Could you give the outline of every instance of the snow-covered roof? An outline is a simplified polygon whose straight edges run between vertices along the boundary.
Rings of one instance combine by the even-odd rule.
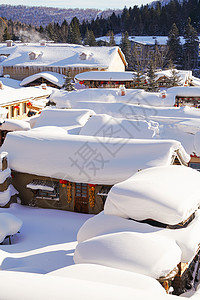
[[[34,127],[35,128],[46,126],[55,126],[64,128],[68,128],[71,126],[83,126],[88,120],[91,116],[95,114],[94,111],[85,109],[60,109],[47,108],[43,109],[40,115],[36,120]]]
[[[175,103],[175,94],[171,93],[166,95],[166,98],[163,99],[161,93],[147,92],[142,89],[126,89],[124,96],[121,96],[121,92],[120,89],[103,88],[99,89],[92,88],[86,89],[70,92],[62,91],[61,90],[57,91],[51,95],[51,99],[55,102],[57,107],[80,108],[84,108],[83,105],[87,105],[86,102],[91,102],[91,106],[97,102],[108,103],[121,103],[121,107],[124,104],[135,104],[153,106],[159,107],[166,106],[173,106]],[[97,113],[106,113],[106,108],[105,111],[99,112]],[[103,111],[103,105],[101,104]]]
[[[108,68],[115,57],[121,51],[119,47],[88,47],[80,45],[68,44],[46,44],[46,46],[42,46],[38,44],[33,44],[18,44],[13,47],[6,47],[6,45],[2,45],[0,48],[0,55],[8,53],[10,54],[7,59],[0,63],[0,65],[5,66],[40,66],[63,67],[82,67],[86,66],[89,68]],[[32,60],[28,57],[30,52],[36,52],[38,51],[42,51],[44,55],[39,56],[36,60]],[[81,60],[80,54],[85,51],[89,51],[93,54],[89,58],[85,60]]]
[[[154,135],[159,133],[158,123],[144,120],[131,120],[116,118],[106,114],[101,114],[97,115],[93,115],[88,121],[81,129],[79,135],[96,136],[100,136],[104,137],[108,136],[123,138],[140,138],[145,139],[152,138]]]
[[[48,96],[51,94],[52,90],[53,89],[49,87],[45,90],[40,87],[20,87],[16,89],[16,88],[9,86],[4,85],[4,88],[0,90],[0,105],[6,105],[11,103],[15,103],[32,99],[39,97]]]
[[[180,79],[180,83],[183,85],[188,83],[189,82],[187,81],[192,79],[192,71],[182,70],[174,70],[177,71],[177,75],[178,75]],[[165,77],[170,78],[172,75],[172,73],[170,69],[166,70],[164,70],[156,72],[155,75],[156,75],[155,80],[157,80],[162,77]]]
[[[52,83],[58,86],[58,87],[62,87],[64,83],[65,80],[63,75],[55,72],[43,72],[35,74],[27,77],[21,81],[20,86],[25,86],[36,80],[40,78],[43,78]]]
[[[58,299],[59,300],[66,300],[66,295],[70,295],[70,300],[78,300],[84,297],[86,299],[91,300],[95,299],[96,300],[122,300],[120,299],[128,300],[132,298],[139,300],[149,299],[153,299],[157,296],[161,300],[168,300],[169,295],[154,292],[147,284],[146,289],[136,288],[139,280],[137,276],[133,282],[133,287],[127,288],[129,287],[90,281],[83,278],[79,279],[70,278],[70,275],[67,279],[56,276],[51,276],[47,274],[37,274],[28,272],[20,272],[4,270],[0,272],[0,280],[3,282],[1,290],[1,298],[9,300],[18,300],[22,299],[28,295],[30,300],[38,299],[39,300],[47,299],[52,300]],[[54,251],[50,251],[50,261],[54,261],[57,260],[52,258]],[[55,250],[55,252],[61,252],[64,254],[65,251]],[[178,300],[178,297],[174,296],[173,300]],[[41,254],[36,256],[42,256],[46,253]],[[146,282],[144,278],[144,286]],[[21,285],[23,281],[23,289]],[[105,273],[105,280],[107,277]],[[187,298],[182,298],[186,300]]]
[[[193,212],[198,209],[200,203],[199,188],[198,183],[200,179],[200,173],[193,169],[187,167],[174,165],[176,166],[158,167],[140,171],[125,181],[114,186],[110,191],[108,195],[104,209],[105,213],[108,214],[117,215],[126,218],[131,218],[135,220],[141,220],[152,219],[165,224],[174,225],[183,222],[188,219]]]
[[[0,126],[0,130],[14,131],[25,130],[30,130],[30,124],[27,122],[23,120],[13,119],[5,119],[3,123]]]
[[[115,268],[138,273],[158,279],[161,277],[166,277],[169,273],[175,269],[181,260],[181,251],[176,242],[167,238],[159,236],[159,238],[155,236],[147,234],[146,235],[134,232],[119,232],[117,233],[98,236],[80,243],[77,246],[73,257],[75,263],[90,263],[102,265]]]
[[[157,295],[162,295],[166,293],[163,287],[159,284],[157,280],[152,279],[151,277],[136,273],[103,266],[94,264],[87,264],[77,264],[62,268],[48,273],[50,275],[68,278],[81,279],[88,280],[92,282],[96,282],[109,284],[113,284],[119,286],[125,286],[131,288],[135,287],[138,289],[146,289],[153,292]]]
[[[187,163],[190,159],[179,142],[172,140],[140,140],[116,138],[69,135],[62,132],[51,131],[51,129],[43,131],[38,128],[27,131],[21,131],[9,133],[8,134],[1,150],[9,153],[9,164],[11,169],[21,172],[61,179],[70,180],[74,182],[101,184],[107,184],[111,185],[125,180],[140,169],[156,166],[165,166],[171,164],[173,155],[178,154],[183,163]]]
[[[182,253],[181,256],[181,262],[185,263],[189,262],[193,259],[197,252],[199,247],[200,238],[198,233],[200,229],[200,211],[198,210],[195,215],[195,217],[186,227],[178,229],[170,229],[158,227],[153,226],[146,223],[141,223],[133,220],[127,219],[122,218],[114,215],[108,215],[103,212],[87,220],[82,226],[79,230],[77,237],[78,242],[80,243],[89,239],[99,236],[121,232],[133,232],[142,234],[146,235],[147,234],[157,238],[158,240],[160,235],[161,236],[175,241],[180,248]]]
[[[168,36],[129,36],[129,40],[133,42],[139,43],[145,45],[155,45],[155,43],[156,41],[158,45],[165,45],[167,44]],[[122,36],[121,34],[117,34],[114,36],[116,44],[119,45],[121,42]],[[109,42],[109,36],[103,36],[96,39],[97,41],[99,40],[103,40]],[[180,40],[182,44],[184,43],[184,39],[181,35],[180,37]]]
[[[75,76],[75,80],[79,81],[90,80],[98,80],[115,81],[133,81],[133,78],[135,73],[133,72],[113,72],[105,71],[107,72],[97,71],[91,71],[89,72],[85,72],[78,74]]]
[[[200,87],[196,86],[188,86],[186,87],[174,87],[170,88],[167,90],[167,94],[173,94],[177,96],[188,97],[200,97]]]

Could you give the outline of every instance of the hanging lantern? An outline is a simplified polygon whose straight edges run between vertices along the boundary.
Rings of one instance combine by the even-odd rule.
[[[100,84],[104,84],[104,81],[101,81]]]
[[[21,108],[17,105],[13,107],[16,109],[18,109]]]
[[[72,200],[72,184],[73,183],[69,182],[67,184],[67,203],[70,204]]]
[[[82,84],[80,85],[84,84],[84,81],[79,81],[79,84]]]
[[[118,82],[117,80],[115,84],[119,84],[119,80]]]
[[[95,188],[96,184],[89,184],[89,203],[91,208],[94,208],[95,204]]]
[[[66,187],[67,183],[67,180],[64,180],[60,179],[59,181],[62,186],[62,187]]]
[[[29,101],[27,104],[28,107],[31,107],[32,105],[31,101],[30,103]]]

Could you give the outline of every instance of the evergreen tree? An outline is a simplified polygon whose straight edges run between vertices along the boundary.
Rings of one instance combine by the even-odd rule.
[[[171,60],[177,67],[181,66],[182,58],[182,48],[180,40],[179,31],[175,23],[174,22],[168,35],[167,45],[168,47],[168,52],[167,56],[168,60]]]
[[[197,67],[198,52],[199,44],[198,34],[197,33],[193,26],[191,24],[191,20],[192,19],[188,18],[188,22],[185,28],[184,35],[185,42],[184,47],[184,56],[185,68],[189,70],[191,70]]]
[[[68,42],[70,43],[77,44],[81,44],[81,40],[80,27],[79,29],[80,25],[79,20],[75,17],[74,17],[71,22],[69,27],[68,38]]]
[[[145,88],[144,87],[144,74],[139,67],[137,68],[135,73],[133,73],[133,78],[134,88],[139,89]]]
[[[181,76],[180,78],[179,73],[175,68],[173,63],[170,59],[169,67],[170,69],[170,73],[171,73],[169,78],[170,82],[170,86],[180,86],[181,84]]]
[[[3,38],[4,41],[12,39],[11,38],[11,36],[9,32],[8,33],[8,28],[6,27],[4,31]]]
[[[71,91],[75,90],[74,85],[72,82],[72,78],[71,75],[70,70],[67,70],[66,77],[65,75],[65,80],[64,84],[62,88],[66,90],[67,91]]]
[[[120,46],[122,51],[124,54],[127,61],[129,67],[131,67],[131,44],[129,38],[128,32],[126,30],[126,32],[122,34],[122,38]]]
[[[155,72],[155,67],[152,59],[150,59],[147,70],[148,85],[147,90],[153,92],[157,91],[158,90],[158,86],[155,80],[156,77]]]
[[[96,40],[94,34],[92,30],[88,30],[88,27],[86,30],[84,41],[84,45],[95,46],[97,45]]]
[[[111,46],[116,46],[115,40],[114,36],[113,31],[109,31],[108,34],[109,38],[109,42],[108,45]]]

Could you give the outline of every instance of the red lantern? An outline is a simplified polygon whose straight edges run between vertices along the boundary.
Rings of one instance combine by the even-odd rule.
[[[66,180],[64,180],[60,179],[59,181],[61,185],[62,183],[62,187],[66,187],[68,181]]]
[[[21,108],[17,105],[13,107],[16,109],[18,109]]]
[[[79,81],[79,84],[82,84],[80,85],[84,84],[84,81]]]
[[[100,84],[104,84],[104,81],[101,81]]]
[[[95,187],[97,185],[95,184],[88,184],[90,188],[91,187]]]
[[[27,106],[32,106],[32,104],[33,103],[29,102],[28,101]]]

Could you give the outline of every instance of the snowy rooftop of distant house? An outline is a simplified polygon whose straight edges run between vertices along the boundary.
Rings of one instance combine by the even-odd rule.
[[[129,36],[129,40],[133,42],[136,42],[145,45],[155,45],[155,43],[159,44],[160,45],[165,45],[167,44],[168,36]],[[122,35],[120,34],[118,34],[114,36],[116,44],[119,45],[120,45],[122,37]],[[99,40],[103,40],[109,42],[109,36],[103,36],[96,39],[97,41]],[[184,43],[184,39],[181,35],[180,40],[182,44]]]
[[[89,72],[85,72],[78,74],[75,76],[75,80],[81,81],[86,80],[99,80],[116,81],[133,81],[134,75],[136,73],[132,72],[113,72],[105,71],[107,72],[95,71],[91,71]]]
[[[190,81],[192,78],[192,71],[182,70],[177,70],[175,69],[176,73],[177,71],[177,76],[178,76],[180,80],[180,84],[185,85],[183,84],[188,84],[188,80]],[[165,76],[166,77],[170,78],[172,76],[172,72],[169,68],[168,70],[164,70],[156,72],[155,75],[156,75],[155,80],[158,80],[161,76],[161,78]]]
[[[94,105],[94,111],[95,109],[95,103],[99,102],[101,109],[98,113],[107,113],[107,108],[103,106],[105,103],[109,105],[110,104],[120,103],[120,105],[117,105],[115,109],[114,106],[111,110],[111,114],[117,110],[119,114],[121,110],[121,116],[125,110],[125,104],[129,105],[134,104],[154,106],[173,106],[175,102],[175,93],[166,94],[166,98],[162,98],[162,93],[155,92],[147,92],[142,89],[126,89],[124,96],[121,96],[121,92],[120,89],[113,88],[100,88],[98,89],[92,88],[86,89],[70,92],[61,90],[57,91],[51,95],[50,99],[55,102],[57,107],[62,108],[64,107],[69,108],[88,108],[87,105]],[[129,113],[131,113],[131,109],[130,107]],[[135,110],[133,108],[132,112]]]
[[[179,142],[172,140],[141,140],[100,137],[69,135],[63,131],[53,130],[49,126],[49,130],[42,130],[38,128],[27,131],[21,131],[9,133],[6,138],[1,150],[9,152],[9,160],[10,168],[16,171],[72,181],[77,182],[111,185],[125,180],[140,169],[156,166],[161,166],[170,165],[174,159],[174,155],[178,154],[183,163],[187,163],[190,158],[184,150]]]
[[[55,72],[43,72],[35,74],[27,77],[21,81],[20,86],[25,86],[34,81],[40,78],[43,78],[59,87],[62,87],[64,83],[65,79],[63,75]]]
[[[5,44],[0,46],[0,55],[9,53],[10,54],[0,65],[5,66],[40,66],[63,67],[85,67],[108,68],[110,64],[119,52],[126,65],[125,59],[119,47],[88,47],[80,45],[68,44],[46,44],[46,46],[42,46],[39,44],[22,44],[16,44],[12,47],[7,47]],[[83,59],[81,56],[85,54],[86,59]],[[35,58],[30,55],[35,53]],[[40,55],[37,55],[38,51],[40,51]]]
[[[0,80],[3,84],[3,89],[0,89],[0,105],[6,105],[10,103],[17,103],[17,102],[29,99],[30,100],[39,97],[48,96],[52,93],[52,88],[48,87],[47,87],[45,91],[41,86],[35,87],[20,87],[19,85],[19,81],[18,81],[8,78],[1,77]]]

